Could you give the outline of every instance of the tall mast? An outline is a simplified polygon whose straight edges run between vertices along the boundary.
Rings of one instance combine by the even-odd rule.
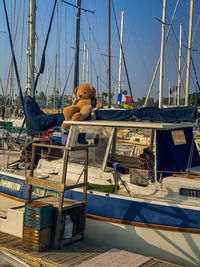
[[[179,71],[181,70],[181,62],[182,46],[182,24],[180,24],[180,28],[179,39],[179,63],[178,68],[179,66]],[[181,82],[179,72],[178,74],[178,79],[177,94],[177,104],[179,107],[180,103],[180,92]]]
[[[57,89],[56,91],[57,87],[57,54],[56,52],[55,63],[55,74],[54,78],[55,76],[54,85],[54,109],[58,109],[56,107],[56,93]]]
[[[157,63],[156,68],[154,72],[154,74],[149,88],[145,101],[144,106],[147,106],[149,97],[154,84],[155,80],[160,64],[160,58],[159,58]],[[169,26],[165,41],[165,46],[168,39],[172,26],[173,22],[176,12],[179,2],[179,0],[177,0],[176,7],[175,7],[173,15],[170,22],[170,26]]]
[[[31,96],[32,97],[34,97],[35,94],[34,89],[34,77],[35,59],[35,15],[36,7],[35,0],[29,0],[29,12],[28,25],[29,29],[28,40],[28,68],[27,87],[27,94]]]
[[[166,0],[163,0],[163,7],[162,24],[162,29],[161,46],[160,63],[160,73],[159,90],[159,108],[163,107],[162,106],[163,92],[163,74],[164,52],[164,48],[165,32],[165,28],[166,12]]]
[[[83,63],[82,78],[82,83],[85,83],[85,70],[86,56],[86,41],[84,41],[83,57]]]
[[[170,88],[170,80],[168,83],[168,107],[170,104],[170,99],[171,95]]]
[[[81,0],[77,0],[77,7],[76,24],[76,37],[75,54],[75,61],[74,78],[74,89],[78,86],[79,80],[78,81],[79,77],[79,51],[80,35],[80,24],[81,8]]]
[[[87,57],[86,64],[87,62],[86,67],[86,83],[90,82],[89,81],[89,53],[88,48],[87,46],[86,53],[86,59]]]
[[[118,94],[122,93],[121,92],[121,74],[122,58],[122,50],[123,34],[123,25],[124,15],[124,11],[122,11],[121,14],[121,26],[120,41],[121,44],[120,45],[120,49],[119,64],[119,73],[118,88]]]
[[[110,40],[110,0],[108,0],[108,105],[110,108],[111,104],[111,96],[110,98],[111,90],[111,55]]]
[[[185,102],[185,106],[188,106],[189,87],[190,81],[190,67],[191,51],[192,36],[192,32],[193,16],[193,8],[194,4],[193,0],[190,0],[190,10],[189,27],[188,44],[187,62],[187,66],[186,79],[186,89]]]

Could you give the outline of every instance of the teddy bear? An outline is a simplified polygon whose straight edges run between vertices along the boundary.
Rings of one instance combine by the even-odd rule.
[[[66,120],[80,121],[84,120],[88,118],[92,111],[92,109],[96,107],[96,89],[91,85],[87,83],[84,83],[75,88],[75,92],[77,96],[78,100],[79,101],[75,104],[77,105],[72,105],[65,108],[64,109],[63,111],[65,119]],[[69,128],[69,126],[65,124],[62,124],[62,128],[65,130]]]

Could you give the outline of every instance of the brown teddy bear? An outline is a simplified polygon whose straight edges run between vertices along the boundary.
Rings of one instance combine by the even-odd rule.
[[[63,111],[65,119],[66,120],[81,121],[87,119],[90,114],[91,114],[92,110],[92,108],[96,107],[96,89],[91,85],[87,83],[83,83],[85,84],[82,84],[76,88],[75,87],[75,92],[78,98],[78,101],[76,105],[72,105],[65,108],[64,109]],[[62,124],[62,128],[66,130],[67,128],[68,130],[69,126],[65,124]]]

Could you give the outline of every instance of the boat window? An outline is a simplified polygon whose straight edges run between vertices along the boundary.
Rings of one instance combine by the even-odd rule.
[[[172,136],[174,144],[175,145],[180,145],[187,144],[184,132],[183,130],[177,130],[175,131],[171,131]]]
[[[53,196],[58,197],[59,193],[58,195],[58,192],[54,192],[49,190],[41,189],[43,188],[34,187],[32,190],[32,194],[36,196],[42,197],[43,196]]]
[[[118,127],[117,132],[117,136],[115,153],[119,155],[121,155],[131,157],[135,156],[136,157],[143,153],[143,149],[146,147],[149,147],[150,143],[150,139],[151,133],[149,130],[139,131],[139,129],[119,129]]]
[[[97,145],[94,147],[89,149],[88,158],[89,166],[100,167],[102,166],[103,161],[108,142],[108,140],[110,136],[110,127],[93,127],[95,126],[84,128],[86,127],[77,126],[76,131],[68,144],[70,146],[79,146],[94,143]],[[70,154],[69,160],[74,163],[78,163],[82,166],[84,161],[85,156],[85,152],[81,151],[77,152],[71,151]]]
[[[15,191],[20,191],[21,187],[21,184],[19,183],[15,183],[17,182],[10,181],[6,179],[1,178],[0,181],[0,186],[11,189]]]
[[[59,195],[59,193],[58,192],[48,191],[50,190],[45,190],[45,196],[51,196],[58,197]]]
[[[41,196],[39,197],[45,196],[45,190],[40,188],[34,187],[32,190],[32,194],[36,196]]]

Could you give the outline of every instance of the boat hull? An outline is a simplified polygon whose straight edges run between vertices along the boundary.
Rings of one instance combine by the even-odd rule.
[[[180,203],[173,201],[165,201],[153,200],[147,197],[128,197],[120,195],[89,191],[87,197],[87,224],[85,238],[117,248],[124,249],[165,260],[186,266],[200,266],[200,249],[199,245],[200,239],[200,207],[197,205],[192,205]],[[21,185],[20,190],[16,191],[10,188],[6,188],[0,183],[0,193],[15,198],[19,198],[25,201],[27,194],[27,186],[24,180],[22,179],[0,173],[0,180],[2,179],[13,182],[17,182]],[[78,189],[65,192],[65,197],[80,201],[82,201],[82,191]]]
[[[91,219],[87,219],[86,229],[85,234],[85,239],[92,240],[100,244],[105,244],[109,246],[118,248],[123,249],[148,256],[152,256],[156,258],[164,260],[184,266],[200,266],[200,247],[199,249],[200,234],[195,233],[191,233],[179,231],[175,231],[147,228],[124,224],[114,223],[99,220]]]

